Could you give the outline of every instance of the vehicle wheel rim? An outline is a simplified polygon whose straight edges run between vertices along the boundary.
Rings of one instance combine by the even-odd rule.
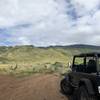
[[[65,82],[62,87],[65,92],[69,91],[68,87],[67,89],[67,84]]]

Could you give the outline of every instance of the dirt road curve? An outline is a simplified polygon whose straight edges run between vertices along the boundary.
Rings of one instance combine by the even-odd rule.
[[[15,78],[10,76],[0,75],[0,100],[68,100],[67,97],[63,96],[59,91],[60,91],[59,86],[59,84],[60,80],[59,75],[52,74],[54,75],[35,75],[23,78]]]

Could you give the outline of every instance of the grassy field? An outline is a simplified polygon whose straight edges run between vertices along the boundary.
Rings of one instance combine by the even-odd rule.
[[[28,46],[24,46],[6,47],[4,46],[0,47],[0,73],[3,74],[8,74],[20,76],[26,75],[30,75],[34,73],[58,73],[63,74],[70,70],[68,66],[68,63],[72,61],[72,57],[74,54],[78,54],[86,52],[98,52],[100,51],[100,47],[95,46],[81,45],[74,45],[72,46],[64,46],[46,47],[40,47]]]
[[[42,64],[0,64],[0,73],[3,74],[8,74],[18,76],[25,76],[37,73],[57,73],[62,74],[66,73],[69,69],[67,64],[62,63],[58,62],[57,62],[53,64],[48,63]]]

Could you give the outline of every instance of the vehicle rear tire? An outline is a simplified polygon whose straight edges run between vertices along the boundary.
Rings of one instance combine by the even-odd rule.
[[[72,88],[71,86],[65,78],[61,81],[60,86],[61,88],[61,92],[66,95],[72,94],[73,89]]]
[[[86,86],[81,86],[81,88],[80,86],[76,94],[75,92],[76,95],[76,98],[74,99],[79,100],[97,100],[95,96],[89,94],[86,88],[84,87]],[[75,97],[75,96],[74,95],[74,97]]]

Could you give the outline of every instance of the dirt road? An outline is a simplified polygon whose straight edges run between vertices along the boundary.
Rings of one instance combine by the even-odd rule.
[[[60,81],[60,79],[59,75],[54,74],[50,75],[49,74],[47,75],[33,75],[28,77],[20,78],[16,78],[9,76],[4,75],[0,75],[0,100],[68,100],[67,97],[66,97],[60,93],[59,85]]]

